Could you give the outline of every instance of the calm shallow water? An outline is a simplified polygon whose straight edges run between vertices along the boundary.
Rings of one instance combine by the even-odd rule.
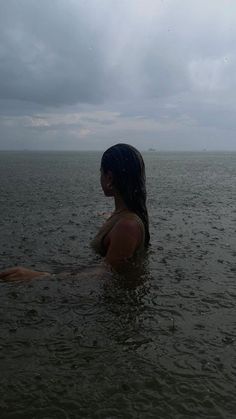
[[[88,244],[104,219],[98,213],[111,210],[112,202],[104,197],[99,186],[100,153],[0,153],[0,197],[1,213],[0,236],[1,268],[18,264],[56,272],[79,270],[78,279],[69,274],[63,279],[58,275],[25,283],[11,283],[1,282],[0,309],[1,332],[0,337],[0,418],[7,418],[191,418],[236,418],[236,319],[235,314],[236,292],[236,153],[144,153],[147,170],[148,202],[152,242],[139,285],[122,282],[110,277],[98,280],[92,269],[101,261],[92,252]]]

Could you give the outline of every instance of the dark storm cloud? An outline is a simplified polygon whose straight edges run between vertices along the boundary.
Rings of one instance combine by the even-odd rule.
[[[51,106],[78,103],[100,103],[109,98],[140,97],[159,97],[173,95],[190,89],[192,84],[191,73],[195,71],[195,83],[200,70],[200,77],[206,69],[212,75],[217,57],[225,57],[225,67],[229,67],[225,71],[226,78],[231,76],[233,69],[230,65],[230,52],[234,51],[235,32],[231,23],[222,25],[218,0],[213,8],[196,7],[196,2],[182,2],[176,0],[175,4],[169,1],[125,1],[69,0],[3,0],[0,4],[0,35],[1,41],[0,58],[0,85],[1,99],[26,101]],[[212,60],[206,68],[205,58]]]
[[[0,131],[2,148],[41,148],[85,148],[92,148],[100,143],[100,148],[117,138],[127,137],[140,144],[143,138],[149,148],[158,143],[162,148],[207,147],[206,143],[217,146],[228,138],[228,148],[234,144],[233,133],[236,129],[235,114],[236,63],[235,54],[236,32],[236,3],[229,0],[200,1],[189,0],[1,0],[0,5]]]
[[[105,81],[105,60],[102,42],[101,28],[97,22],[90,18],[89,9],[84,2],[63,1],[29,0],[9,0],[1,2],[0,23],[1,48],[0,53],[1,58],[0,71],[1,76],[0,83],[1,99],[14,99],[49,105],[59,105],[64,103],[87,102],[95,103],[102,100],[108,87]]]
[[[172,2],[130,0],[126,2],[81,0],[40,0],[3,0],[0,4],[0,35],[1,39],[0,62],[0,83],[1,99],[19,100],[54,106],[79,102],[100,103],[108,98],[141,97],[159,97],[172,95],[189,88],[188,61],[201,52],[201,56],[214,55],[214,50],[221,54],[226,34],[220,33],[215,40],[208,29],[207,21],[202,23],[200,35],[190,7],[187,2],[184,9],[177,0],[175,6]],[[185,24],[181,26],[182,18]]]

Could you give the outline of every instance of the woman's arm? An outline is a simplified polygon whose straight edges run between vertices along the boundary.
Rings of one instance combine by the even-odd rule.
[[[91,277],[95,277],[98,279],[102,279],[106,277],[112,273],[110,266],[105,263],[101,263],[100,265],[89,267],[78,271],[80,272],[73,272],[65,271],[57,273],[56,277],[63,279],[65,279],[71,276],[76,277],[79,279],[90,279]],[[16,268],[11,268],[4,271],[0,272],[0,280],[11,281],[24,281],[33,279],[40,278],[47,276],[55,276],[47,272],[35,271],[27,268],[19,267],[14,267]]]
[[[0,273],[0,279],[5,280],[29,280],[37,277],[48,276],[51,274],[47,272],[34,271],[26,268],[20,267],[14,267],[1,272]]]
[[[111,272],[111,268],[117,272],[121,272],[124,271],[130,259],[134,254],[142,239],[142,232],[139,225],[135,220],[129,219],[124,219],[119,221],[111,231],[106,238],[107,244],[106,242],[107,252],[105,258],[104,264],[102,264],[98,267],[92,269],[93,274],[97,274],[98,277],[102,277],[106,273]],[[0,279],[5,280],[28,280],[45,276],[50,276],[50,273],[37,271],[22,267],[16,267],[0,272]],[[84,274],[87,275],[92,274],[86,269]],[[81,273],[80,271],[77,276],[80,277]]]

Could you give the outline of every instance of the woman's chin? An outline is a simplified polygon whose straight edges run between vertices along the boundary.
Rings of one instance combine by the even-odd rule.
[[[110,191],[103,190],[105,196],[108,197],[112,197],[115,195]]]

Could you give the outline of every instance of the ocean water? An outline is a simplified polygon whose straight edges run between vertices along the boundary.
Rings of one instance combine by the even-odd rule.
[[[89,243],[104,219],[103,213],[112,211],[112,200],[103,196],[99,182],[100,152],[23,153],[1,152],[0,157],[0,269],[18,264],[54,272],[56,276],[25,282],[0,282],[0,419],[51,418],[155,418],[162,419],[217,418],[232,419],[236,417],[236,315],[236,153],[144,153],[147,175],[148,204],[150,219],[151,245],[141,273],[135,272],[129,281],[110,276],[99,278],[95,271],[101,260],[90,249]]]

